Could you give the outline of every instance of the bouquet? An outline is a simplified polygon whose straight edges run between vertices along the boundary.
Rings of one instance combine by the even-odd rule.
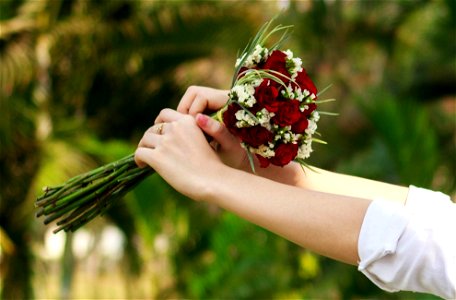
[[[244,54],[237,62],[238,74],[229,94],[229,103],[222,115],[222,120],[231,133],[240,138],[242,146],[250,153],[255,155],[259,161],[261,167],[266,167],[270,164],[284,166],[293,160],[305,165],[304,160],[309,157],[312,150],[313,135],[316,131],[319,118],[316,101],[317,89],[303,67],[301,59],[293,56],[292,50],[283,51],[273,48],[267,48],[257,44],[253,50]]]
[[[305,162],[312,152],[312,142],[325,142],[315,137],[319,115],[316,104],[333,99],[317,101],[317,89],[303,67],[301,59],[294,56],[291,50],[281,51],[280,47],[289,34],[291,26],[278,25],[270,31],[271,20],[261,27],[254,39],[250,41],[237,60],[228,100],[224,108],[217,112],[213,117],[224,123],[230,132],[239,138],[242,145],[246,150],[253,173],[254,171],[254,157],[258,159],[261,167],[266,167],[271,164],[283,167],[291,161],[295,161],[304,166],[308,166]],[[135,165],[134,154],[75,177],[59,186],[42,188],[44,192],[34,203],[39,209],[37,217],[46,216],[44,223],[47,224],[57,220],[57,228],[54,232],[76,230],[97,216],[105,212],[115,200],[121,197],[154,172],[151,168],[140,168]],[[281,36],[275,44],[270,47],[265,46],[267,40],[276,33],[281,33]]]

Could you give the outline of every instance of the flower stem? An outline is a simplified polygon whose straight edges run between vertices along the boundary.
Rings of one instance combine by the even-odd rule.
[[[97,216],[105,212],[112,204],[117,199],[123,196],[155,171],[150,168],[139,168],[134,161],[134,154],[128,156],[85,173],[74,177],[70,179],[62,185],[51,187],[45,187],[43,190],[44,193],[36,199],[35,206],[41,209],[37,212],[37,217],[46,216],[44,220],[44,225],[57,220],[58,228],[53,232],[66,231],[74,231],[82,226]]]

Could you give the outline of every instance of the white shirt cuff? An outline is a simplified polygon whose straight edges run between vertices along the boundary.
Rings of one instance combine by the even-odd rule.
[[[452,299],[456,298],[456,237],[455,233],[456,223],[456,206],[447,195],[411,186],[409,192],[405,206],[400,204],[378,199],[374,200],[370,205],[366,213],[361,229],[358,244],[358,248],[360,259],[358,269],[380,288],[392,292],[402,290],[431,293],[444,298]]]

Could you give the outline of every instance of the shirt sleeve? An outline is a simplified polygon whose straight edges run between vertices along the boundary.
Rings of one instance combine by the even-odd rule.
[[[358,248],[360,260],[358,269],[379,287],[387,291],[393,292],[402,290],[429,293],[448,299],[456,299],[456,204],[451,201],[450,197],[441,193],[410,186],[405,206],[400,204],[380,199],[373,200],[367,211],[362,225],[358,242]]]

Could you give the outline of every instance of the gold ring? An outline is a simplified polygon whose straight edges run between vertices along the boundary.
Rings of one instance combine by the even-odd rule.
[[[158,126],[158,129],[157,134],[162,135],[163,131],[164,123],[160,123]]]

